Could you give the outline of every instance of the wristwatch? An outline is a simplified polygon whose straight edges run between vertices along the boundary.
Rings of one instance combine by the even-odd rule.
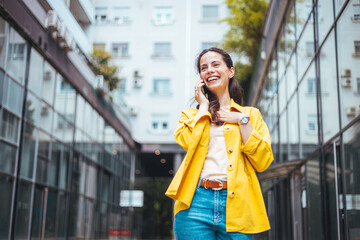
[[[240,125],[245,125],[249,122],[250,118],[246,116],[245,116],[241,118],[239,124]]]

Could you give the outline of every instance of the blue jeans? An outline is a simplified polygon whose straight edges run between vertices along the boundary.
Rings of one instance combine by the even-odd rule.
[[[193,198],[191,205],[189,209],[178,212],[175,217],[174,224],[174,232],[177,240],[221,240],[225,239],[242,240],[252,240],[252,234],[246,234],[238,232],[226,232],[226,206],[227,190],[225,189],[217,191],[217,190],[206,189],[198,185]]]

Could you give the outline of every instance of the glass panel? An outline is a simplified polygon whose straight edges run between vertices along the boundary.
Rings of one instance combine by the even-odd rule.
[[[345,155],[344,164],[345,182],[344,186],[346,187],[345,191],[346,205],[346,211],[348,227],[347,231],[349,239],[360,239],[360,174],[360,145],[359,147],[360,139],[360,122],[358,122],[347,130],[344,134],[344,157]]]
[[[96,183],[98,179],[97,174],[97,169],[93,166],[88,166],[87,169],[87,174],[88,172],[87,178],[86,195],[87,196],[95,199],[96,197],[97,190]]]
[[[23,92],[23,88],[17,83],[7,76],[5,79],[4,90],[4,97],[3,102],[4,106],[5,106],[18,115],[21,115],[22,106]]]
[[[65,238],[66,234],[66,226],[68,222],[67,223],[66,214],[67,196],[67,195],[65,192],[61,191],[59,193],[59,205],[57,220],[58,226],[57,233],[57,237],[61,238]]]
[[[338,14],[342,7],[346,1],[347,0],[336,0],[335,3],[335,8],[336,14]],[[352,2],[355,3],[355,0],[351,0],[350,3]],[[349,6],[351,4],[348,4],[348,8]]]
[[[59,168],[59,166],[61,158],[61,152],[63,147],[59,142],[54,141],[52,144],[51,156],[49,168],[48,177],[48,184],[52,185],[53,186],[58,186]]]
[[[36,143],[38,132],[38,130],[31,125],[26,123],[25,127],[23,145],[22,149],[21,166],[20,175],[27,178],[31,179],[33,178],[34,164],[36,157]]]
[[[314,33],[313,24],[309,22],[308,23],[305,28],[302,36],[299,42],[298,41],[297,50],[298,66],[298,79],[302,79],[301,78],[308,67],[310,63],[314,56]]]
[[[75,194],[71,194],[71,203],[69,206],[69,222],[70,220],[69,229],[69,236],[73,238],[80,238],[83,234],[82,235],[83,229],[83,217],[82,206],[81,197]]]
[[[39,126],[40,119],[41,105],[41,101],[30,92],[27,93],[26,107],[25,118],[30,122],[37,126]]]
[[[280,125],[279,123],[280,129],[280,160],[281,162],[288,161],[288,153],[289,155],[288,148],[288,138],[287,119],[287,115],[286,117],[287,112],[285,111],[280,117]]]
[[[48,159],[49,157],[49,153],[50,149],[49,145],[50,141],[50,136],[47,134],[41,131],[39,131],[39,137],[38,152],[38,156],[42,156],[44,158]]]
[[[48,163],[49,161],[40,157],[38,157],[37,162],[36,179],[36,181],[44,183],[46,183],[47,171]]]
[[[43,75],[42,77],[43,71],[43,57],[33,48],[31,49],[30,58],[30,62],[29,77],[28,88],[36,94],[37,96],[42,97],[41,95],[43,91],[42,92]]]
[[[94,201],[88,200],[89,199],[85,200],[84,208],[85,218],[84,227],[85,225],[85,238],[88,238],[93,239],[95,226],[94,227],[95,220],[94,222],[95,212],[95,206]]]
[[[45,101],[51,105],[53,105],[54,98],[55,84],[55,79],[56,73],[54,69],[49,63],[45,61],[44,65],[43,82],[43,89],[42,96]]]
[[[279,157],[279,153],[278,149],[279,139],[278,129],[278,125],[276,124],[274,127],[273,131],[271,133],[271,146],[273,153],[274,157],[274,161],[275,163],[279,163],[280,162]]]
[[[7,72],[16,79],[22,83],[24,83],[25,68],[25,64],[27,51],[27,46],[25,41],[15,30],[11,28],[10,31],[9,40],[9,44],[7,56]]]
[[[339,62],[338,60],[339,68],[339,81],[341,101],[341,106],[342,126],[345,126],[360,114],[360,78],[359,57],[356,56],[354,49],[354,42],[360,39],[359,23],[355,23],[348,20],[352,18],[353,12],[353,7],[351,3],[355,4],[355,1],[350,1],[339,20],[337,25],[338,35],[338,52]],[[360,13],[360,3],[359,5],[359,15]]]
[[[318,22],[319,41],[319,45],[322,43],[325,37],[330,30],[330,28],[332,25],[334,21],[333,10],[333,2],[329,2],[328,0],[318,0],[317,8],[318,14],[317,18]]]
[[[2,104],[4,92],[4,80],[5,76],[4,72],[0,69],[0,107]]]
[[[3,110],[2,118],[1,131],[1,136],[7,140],[15,144],[17,144],[18,140],[19,126],[19,120],[17,117],[10,113],[5,110]]]
[[[286,100],[287,98],[286,93],[287,95],[286,88],[286,79],[284,76],[279,82],[279,113],[281,113],[284,109],[286,105],[287,101]]]
[[[59,185],[59,187],[66,190],[67,188],[68,173],[68,169],[70,154],[70,149],[66,147],[63,148],[63,153],[60,168]]]
[[[41,237],[41,230],[43,215],[44,206],[43,203],[45,195],[44,190],[41,188],[37,186],[35,189],[35,193],[33,207],[32,222],[32,226],[31,235],[32,239],[40,239]]]
[[[289,17],[288,16],[287,22],[285,28],[286,49],[286,62],[288,62],[290,58],[292,52],[295,46],[296,39],[295,32],[295,14],[294,3],[292,3],[291,10]]]
[[[18,239],[28,239],[29,228],[30,220],[30,214],[31,200],[32,184],[24,181],[20,181],[18,192],[17,213],[15,227],[16,227],[15,232],[15,238]]]
[[[10,173],[14,173],[16,158],[17,148],[0,141],[0,170],[3,171]]]
[[[170,94],[170,79],[154,79],[153,92],[156,94],[162,95],[166,95]]]
[[[302,198],[308,199],[306,202],[302,202],[303,208],[307,206],[307,218],[308,222],[307,227],[309,236],[309,240],[317,240],[323,238],[322,229],[322,208],[320,179],[319,156],[315,155],[309,159],[306,163],[306,173],[307,187],[306,192],[302,192]]]
[[[285,49],[285,38],[284,31],[282,28],[281,39],[278,44],[277,48],[278,64],[278,76],[280,80],[283,76],[285,69],[286,64]]]
[[[47,204],[46,213],[45,232],[45,238],[47,238],[54,239],[55,235],[55,231],[57,220],[56,222],[57,204],[57,192],[54,190],[50,190],[48,191]]]
[[[6,51],[6,39],[8,34],[7,33],[8,29],[8,25],[6,21],[1,17],[0,18],[0,67],[4,68],[5,59]]]
[[[296,29],[296,38],[299,39],[301,33],[312,10],[312,0],[296,0]]]
[[[307,79],[315,79],[315,71],[314,64],[312,64],[301,83],[300,83],[298,92],[299,96],[299,103],[300,122],[299,120],[300,134],[301,147],[300,158],[308,156],[317,148],[318,142],[317,112],[317,102],[315,93],[309,93],[308,90]]]
[[[215,5],[204,5],[203,8],[203,18],[206,19],[217,19],[219,14],[218,11],[219,13],[219,6]]]
[[[109,200],[109,196],[110,182],[110,178],[109,174],[105,173],[103,174],[102,185],[102,195],[101,193],[102,199],[103,201],[108,202]]]
[[[336,134],[339,130],[339,124],[338,101],[337,82],[336,67],[335,46],[334,31],[332,31],[327,40],[323,46],[321,50],[320,59],[320,68],[321,86],[322,108],[323,131],[324,143]]]
[[[0,199],[0,224],[1,228],[0,233],[0,238],[3,239],[8,239],[9,232],[10,228],[10,219],[12,200],[13,184],[13,180],[11,177],[7,177],[0,175],[0,191],[2,195]]]
[[[46,103],[41,101],[40,121],[40,128],[41,128],[46,131],[46,132],[51,133],[51,130],[54,112],[52,108]]]
[[[292,99],[291,99],[289,104],[288,113],[289,139],[290,149],[289,156],[289,160],[292,160],[299,159],[299,130],[298,125],[299,127],[298,118],[298,107],[297,94],[295,94]]]
[[[76,124],[77,128],[84,130],[83,121],[84,123],[84,117],[85,105],[85,101],[81,95],[79,94],[77,94],[77,101],[76,120]]]
[[[328,204],[327,208],[328,220],[328,234],[329,240],[334,240],[338,239],[337,222],[337,205],[336,201],[338,201],[339,205],[342,205],[340,195],[339,196],[339,200],[336,195],[336,188],[335,173],[337,176],[338,183],[337,185],[339,194],[342,193],[341,184],[340,185],[341,177],[340,159],[339,148],[339,144],[336,145],[336,160],[337,168],[335,168],[335,164],[334,149],[333,142],[324,149],[325,155],[326,173],[326,189],[327,195],[325,196],[327,200]],[[343,210],[339,207],[340,209],[339,216],[341,216]],[[342,222],[340,218],[340,224]]]
[[[291,61],[287,69],[286,75],[287,87],[287,100],[289,99],[294,92],[297,86],[297,78],[296,61],[296,57],[294,54],[291,59]]]

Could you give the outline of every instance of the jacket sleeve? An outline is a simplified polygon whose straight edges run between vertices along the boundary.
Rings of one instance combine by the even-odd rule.
[[[259,110],[255,108],[251,109],[255,112],[251,115],[255,115],[253,119],[254,123],[252,123],[253,129],[250,136],[245,144],[243,144],[242,149],[243,152],[256,171],[261,172],[267,169],[270,165],[274,159],[271,147],[271,143],[270,134],[266,124],[263,120],[261,114]]]
[[[200,116],[196,116],[197,110],[198,109],[189,108],[182,112],[181,116],[179,120],[174,134],[176,142],[187,152],[188,147],[191,137],[192,133],[196,127],[197,123],[202,120],[207,120],[207,117],[211,118],[211,114],[208,112]]]

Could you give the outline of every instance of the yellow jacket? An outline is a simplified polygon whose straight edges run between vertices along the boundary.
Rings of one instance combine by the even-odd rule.
[[[251,124],[254,129],[245,145],[242,141],[239,126],[236,124],[225,123],[223,126],[228,159],[227,174],[228,192],[226,210],[226,230],[230,232],[256,233],[268,230],[270,227],[259,183],[255,171],[261,172],[267,169],[273,160],[269,131],[258,109],[251,107],[243,107],[237,104],[231,99],[230,111],[236,111],[246,113],[250,118]],[[183,147],[187,153],[165,194],[169,197],[176,200],[174,208],[175,216],[179,211],[189,209],[200,176],[208,148],[211,114],[208,112],[200,117],[195,117],[198,110],[193,108],[188,108],[182,113],[175,132],[175,138],[178,144]]]

